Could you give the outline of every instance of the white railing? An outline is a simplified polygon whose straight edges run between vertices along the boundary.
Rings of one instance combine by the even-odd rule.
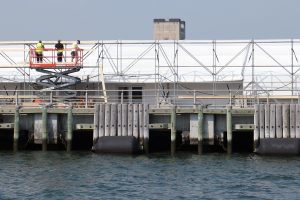
[[[246,92],[242,90],[216,90],[213,94],[212,90],[191,90],[187,92],[187,90],[177,90],[174,96],[174,91],[170,90],[170,92],[153,90],[107,90],[107,102],[112,103],[144,103],[154,105],[159,107],[173,105],[173,104],[186,106],[199,105],[203,105],[207,107],[223,107],[227,105],[230,105],[238,107],[251,107],[257,103],[293,103],[300,103],[300,97],[299,93],[293,95],[289,94],[290,91],[281,90],[280,93],[287,93],[278,95],[276,94],[271,95],[267,92],[263,90],[248,91]],[[25,107],[37,107],[43,105],[47,105],[55,107],[64,107],[72,103],[75,108],[93,108],[96,103],[105,103],[105,99],[101,91],[97,90],[59,90],[49,91],[27,90],[0,90],[0,107],[19,105]]]

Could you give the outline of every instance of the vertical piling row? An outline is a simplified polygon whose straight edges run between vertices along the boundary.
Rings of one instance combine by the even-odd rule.
[[[14,123],[14,134],[13,139],[14,137],[13,145],[13,149],[14,151],[18,151],[19,135],[19,129],[20,113],[20,108],[17,104],[15,108]]]
[[[291,104],[290,107],[290,138],[295,138],[296,136],[296,104]]]
[[[200,156],[203,152],[203,107],[204,106],[200,105],[198,107],[198,153]]]
[[[267,104],[264,106],[265,112],[265,133],[264,137],[267,138],[271,137],[270,136],[270,106],[271,105]]]
[[[282,107],[282,111],[283,123],[283,138],[289,138],[290,136],[290,122],[289,124],[290,120],[290,106],[288,104],[284,104]]]
[[[47,108],[48,107],[44,106],[42,108],[42,151],[46,151],[47,149],[47,135],[48,137],[47,130]]]
[[[67,134],[66,138],[67,144],[67,152],[70,152],[72,148],[72,144],[73,128],[73,111],[72,104],[70,104],[68,108],[67,115]]]
[[[104,136],[133,136],[140,141],[140,145],[144,146],[145,153],[149,153],[149,126],[148,128],[149,120],[149,105],[137,104],[98,104],[95,105],[94,124],[95,128],[93,134],[94,143],[97,138]],[[176,130],[173,128],[175,131],[175,140],[176,138]],[[172,136],[171,140],[174,140],[174,136]]]
[[[117,104],[112,104],[111,107],[111,112],[110,116],[111,114],[110,127],[110,136],[117,136],[117,113],[116,115],[117,111]]]
[[[227,107],[226,119],[227,129],[227,154],[231,154],[232,152],[232,107],[233,106],[229,105]]]
[[[149,126],[148,128],[149,120],[149,105],[145,104],[144,107],[144,117],[143,115],[144,121],[143,119],[144,123],[144,150],[147,155],[149,152]]]
[[[283,124],[282,119],[282,105],[280,104],[276,104],[276,138],[281,138],[283,137],[282,124]]]
[[[260,134],[259,131],[260,133],[259,120],[259,113],[260,115],[259,108],[260,108],[258,104],[254,105],[254,125],[255,123],[254,132],[254,148],[255,150],[258,145],[259,138]]]
[[[100,104],[95,104],[94,113],[94,123],[93,138],[93,143],[95,143],[99,137],[99,123],[100,119],[99,121],[100,109]]]
[[[265,108],[264,110],[265,106],[262,104],[261,103],[259,110],[259,114],[260,112],[259,117],[260,127],[260,131],[259,131],[260,133],[259,136],[260,134],[259,138],[264,138],[265,136]]]
[[[176,151],[176,106],[173,106],[171,110],[171,155],[174,155]]]
[[[296,107],[296,138],[300,138],[300,104],[297,104]]]
[[[276,136],[276,106],[275,104],[271,104],[270,107],[270,138],[275,138]]]
[[[139,126],[138,122],[139,124],[139,113],[138,106],[139,106],[138,104],[134,104],[133,107],[133,135],[137,140],[138,138]]]
[[[127,130],[128,136],[132,136],[133,135],[132,130],[133,132],[133,125],[132,127],[133,123],[133,106],[132,104],[128,104],[128,127],[127,125],[128,131]]]

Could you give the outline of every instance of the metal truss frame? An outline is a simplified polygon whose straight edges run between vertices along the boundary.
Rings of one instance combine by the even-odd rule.
[[[272,95],[276,93],[280,93],[294,96],[299,94],[299,84],[300,66],[298,58],[300,51],[300,40],[289,39],[291,40],[274,40],[212,41],[149,41],[82,41],[81,46],[84,50],[83,62],[84,68],[90,70],[86,73],[80,74],[91,80],[98,81],[100,90],[100,65],[103,69],[104,77],[107,82],[131,82],[141,83],[154,82],[155,86],[157,102],[166,97],[170,91],[168,88],[172,88],[173,98],[173,103],[176,103],[176,97],[179,89],[182,89],[181,84],[185,82],[210,82],[213,84],[211,93],[214,97],[219,92],[216,83],[219,81],[242,80],[245,84],[239,90],[252,97],[254,104],[258,95]],[[0,41],[0,75],[2,70],[6,68],[13,69],[15,74],[19,75],[18,80],[14,80],[9,77],[0,76],[0,81],[7,82],[7,81],[24,82],[31,82],[33,74],[28,65],[29,53],[30,48],[34,48],[35,41]],[[55,41],[47,41],[43,44],[54,47]],[[66,47],[72,43],[71,41],[63,41]],[[185,88],[190,95],[194,92]]]

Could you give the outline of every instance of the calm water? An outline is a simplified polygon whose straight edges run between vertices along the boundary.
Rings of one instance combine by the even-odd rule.
[[[189,153],[181,153],[174,157],[167,155],[136,156],[98,155],[87,152],[74,152],[69,154],[64,152],[36,152],[22,152],[14,154],[9,152],[0,152],[0,199],[109,199],[236,199],[300,199],[300,157],[289,158],[277,157],[263,157],[237,154],[229,157],[223,154],[208,154],[200,156]]]

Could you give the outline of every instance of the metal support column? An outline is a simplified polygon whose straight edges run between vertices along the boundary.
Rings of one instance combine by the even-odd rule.
[[[66,138],[67,144],[67,152],[70,152],[72,147],[72,143],[73,127],[73,119],[72,104],[70,104],[68,108],[67,117],[67,134]]]
[[[18,106],[16,106],[15,109],[14,124],[14,136],[13,149],[14,151],[18,151],[19,135],[19,127],[20,115],[19,111],[20,107]]]
[[[199,106],[198,107],[198,153],[200,156],[203,152],[203,106],[201,105]]]
[[[173,106],[173,107],[171,111],[171,155],[174,155],[176,151],[176,106]]]
[[[227,106],[227,113],[226,117],[227,125],[227,154],[231,154],[232,152],[232,106],[228,105],[230,106]]]

